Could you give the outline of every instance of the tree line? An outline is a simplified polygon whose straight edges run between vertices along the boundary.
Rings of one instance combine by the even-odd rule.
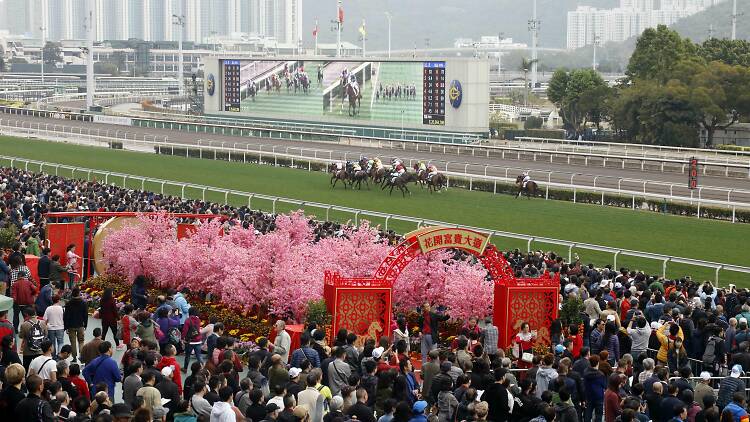
[[[712,39],[696,44],[663,25],[645,31],[639,38],[626,70],[626,76],[614,86],[609,86],[596,71],[591,69],[557,70],[551,79],[547,93],[549,100],[556,105],[568,133],[577,137],[593,127],[599,128],[606,121],[618,138],[640,143],[682,146],[699,146],[699,130],[705,130],[706,147],[712,146],[714,134],[739,122],[750,121],[750,42],[743,40]]]

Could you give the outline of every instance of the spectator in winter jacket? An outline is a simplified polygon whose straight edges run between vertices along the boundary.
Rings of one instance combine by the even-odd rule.
[[[15,414],[18,420],[24,421],[47,422],[54,422],[56,418],[48,401],[42,398],[42,393],[44,390],[44,382],[41,377],[34,375],[30,375],[26,380],[26,386],[29,393],[26,398],[19,402],[15,409]]]
[[[83,374],[85,379],[92,387],[101,382],[107,384],[109,397],[115,397],[115,383],[121,382],[121,375],[116,361],[112,359],[113,350],[111,343],[104,341],[99,346],[99,351],[100,355],[84,367]]]
[[[148,301],[146,286],[146,280],[144,276],[139,276],[134,279],[133,285],[131,289],[131,298],[130,302],[135,306],[135,308],[140,310],[145,309]]]
[[[186,370],[189,366],[191,354],[195,353],[196,360],[200,363],[202,363],[201,354],[201,347],[202,343],[201,332],[201,324],[197,308],[189,308],[187,319],[184,321],[182,329],[182,337],[185,343],[185,356],[183,368]]]
[[[60,262],[60,256],[56,254],[52,256],[49,266],[49,279],[50,283],[61,283],[63,280],[63,275],[67,275],[67,271]]]
[[[23,277],[16,280],[13,284],[11,289],[14,302],[17,306],[21,308],[35,305],[36,296],[39,292],[39,289],[29,278]]]
[[[182,395],[182,391],[183,385],[181,375],[181,368],[175,356],[176,354],[176,349],[174,345],[169,344],[164,347],[164,355],[157,365],[156,364],[156,369],[161,370],[166,367],[171,367],[173,371],[170,378],[177,384],[178,388],[179,394]]]
[[[174,302],[177,308],[180,312],[180,325],[183,325],[189,316],[189,311],[191,307],[187,300],[186,295],[189,294],[189,289],[184,288],[179,292],[173,295]]]
[[[48,335],[47,323],[37,317],[33,306],[29,306],[24,308],[22,312],[24,320],[19,329],[19,337],[21,340],[21,350],[23,357],[23,362],[24,366],[27,370],[30,364],[33,359],[42,354],[41,349],[33,347],[34,333],[40,330],[44,340]]]
[[[684,335],[680,326],[673,322],[666,323],[656,331],[656,335],[660,343],[660,347],[657,354],[657,360],[662,363],[667,364],[668,352],[670,348],[674,347],[674,341],[678,338],[684,341]]]
[[[740,365],[734,365],[731,370],[730,375],[721,380],[717,397],[717,405],[720,409],[724,409],[732,400],[735,393],[740,393],[744,394],[745,388],[745,382],[739,378],[745,374]]]
[[[601,420],[603,411],[604,391],[607,386],[607,381],[604,375],[599,369],[600,360],[598,355],[594,355],[589,358],[591,367],[586,369],[584,373],[584,386],[586,397],[586,407],[584,420],[590,421],[593,414],[596,415],[597,420]]]
[[[168,310],[165,306],[164,308],[160,308],[157,312],[157,317],[156,322],[160,330],[164,337],[158,339],[160,347],[163,350],[165,346],[169,343],[170,339],[169,331],[179,326],[179,318],[175,316],[170,316]]]
[[[555,380],[558,376],[558,372],[552,366],[554,362],[554,357],[550,354],[546,354],[543,358],[536,375],[537,391],[537,397],[541,397],[542,392],[547,391],[551,385],[551,382]]]
[[[35,300],[37,315],[44,315],[45,311],[47,307],[52,305],[53,286],[48,283],[43,285],[42,286],[38,295]]]
[[[72,349],[72,354],[74,361],[78,355],[82,351],[84,343],[84,335],[88,320],[88,308],[86,302],[81,298],[79,288],[72,288],[71,297],[66,304],[63,317],[65,329],[67,332]]]
[[[571,401],[571,396],[566,387],[561,387],[558,392],[560,401],[554,406],[556,417],[555,422],[578,422],[578,413]]]

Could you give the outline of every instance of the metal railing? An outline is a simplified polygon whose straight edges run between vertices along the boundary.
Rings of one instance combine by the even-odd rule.
[[[454,172],[469,176],[501,176],[508,180],[510,175],[528,171],[534,180],[546,183],[565,183],[569,189],[608,188],[616,188],[619,193],[623,190],[623,185],[631,185],[630,192],[635,187],[644,194],[653,194],[670,198],[690,196],[690,201],[704,199],[704,190],[707,194],[706,199],[723,200],[741,203],[750,202],[750,190],[701,185],[695,190],[688,189],[684,184],[573,172],[558,171],[510,166],[505,166],[441,159],[427,159],[420,157],[406,157],[400,157],[410,168],[415,162],[426,161],[435,164],[445,172]],[[37,122],[22,121],[11,119],[0,119],[0,125],[21,128],[34,128],[48,132],[52,131],[82,135],[111,136],[115,134],[121,135],[126,139],[137,140],[138,136],[123,129],[113,130],[94,128],[86,128]],[[350,159],[360,159],[364,153],[360,151],[337,151],[318,148],[288,146],[283,148],[284,154],[293,154],[297,152],[299,157],[317,158],[324,157],[346,161]],[[197,145],[218,146],[224,148],[230,146],[236,151],[239,142],[234,142],[197,139]],[[258,151],[275,153],[277,145],[248,144],[242,150],[254,149]],[[144,141],[149,138],[154,140],[163,138],[163,142],[168,142],[168,136],[144,135]],[[684,195],[676,195],[675,191],[681,191]],[[590,179],[590,185],[583,183]],[[554,174],[556,180],[552,180]]]
[[[166,129],[231,136],[256,136],[284,140],[329,140],[347,144],[406,151],[426,152],[435,150],[458,155],[545,162],[572,165],[593,165],[605,167],[614,161],[619,168],[679,172],[684,174],[688,166],[687,160],[624,155],[605,152],[588,152],[566,151],[561,146],[555,149],[533,148],[518,145],[497,146],[475,145],[476,138],[469,137],[457,138],[451,134],[450,142],[409,139],[398,139],[359,135],[351,133],[353,128],[325,130],[316,127],[305,129],[288,129],[288,123],[270,122],[264,126],[252,122],[242,125],[202,123],[191,120],[169,120],[141,118],[133,117],[134,126]],[[750,157],[747,162],[736,163],[703,161],[701,165],[704,175],[709,174],[750,178]]]
[[[170,155],[175,155],[175,151],[185,150],[185,157],[222,159],[217,156],[216,152],[226,153],[228,161],[232,161],[232,154],[235,154],[235,161],[248,162],[248,152],[258,152],[258,162],[262,161],[263,155],[267,158],[273,157],[274,165],[278,165],[279,160],[290,160],[290,165],[295,168],[295,158],[299,167],[301,162],[307,162],[307,169],[312,171],[312,163],[326,164],[341,161],[332,157],[332,151],[325,151],[329,156],[317,156],[317,150],[314,158],[288,153],[288,147],[282,152],[275,152],[275,145],[271,152],[263,152],[262,149],[250,150],[249,145],[244,149],[235,146],[215,145],[190,145],[169,142],[167,138],[145,135],[140,139],[134,135],[130,140],[126,131],[113,130],[115,137],[109,136],[109,129],[102,136],[85,133],[79,128],[80,132],[66,132],[57,130],[58,126],[53,124],[51,130],[46,123],[45,129],[39,129],[10,126],[11,134],[18,136],[38,136],[53,141],[60,140],[69,143],[110,147],[112,142],[118,142],[128,149],[143,152],[155,152],[155,147],[168,149]],[[572,202],[579,202],[579,193],[592,192],[601,196],[601,205],[605,205],[607,196],[620,196],[630,197],[630,208],[639,209],[643,207],[644,200],[665,201],[697,205],[697,217],[701,219],[701,211],[710,206],[731,210],[731,221],[736,223],[737,211],[750,208],[750,203],[731,201],[728,194],[727,200],[718,200],[679,196],[670,191],[669,196],[654,193],[626,190],[619,188],[609,188],[574,185],[572,176],[569,183],[546,182],[543,186],[545,200],[550,198],[551,189],[572,190]],[[498,185],[513,185],[516,179],[508,176],[508,168],[504,176],[477,175],[464,172],[445,171],[449,186],[458,179],[464,183],[468,182],[468,190],[474,190],[477,182],[492,183],[492,194],[498,194]],[[190,150],[198,151],[198,156],[191,155]],[[5,127],[2,120],[0,118],[0,128]],[[204,151],[211,151],[211,154],[204,154]],[[489,191],[488,185],[482,190]],[[360,157],[350,157],[355,160]],[[242,159],[237,158],[241,154]]]
[[[684,147],[627,143],[560,139],[550,138],[526,137],[516,137],[516,141],[540,144],[555,144],[569,146],[594,148],[610,150],[638,151],[642,154],[652,151],[667,154],[667,153],[678,154],[680,158],[684,159],[692,157],[712,157],[715,159],[738,157],[746,160],[750,160],[750,152],[746,151],[738,151],[714,149]]]
[[[455,227],[463,227],[485,233],[491,238],[511,239],[525,242],[530,252],[535,242],[568,248],[568,261],[573,262],[573,248],[592,251],[609,253],[613,255],[613,267],[618,269],[617,262],[620,257],[632,257],[662,262],[662,275],[666,277],[669,264],[684,264],[714,270],[714,281],[718,286],[722,270],[746,274],[750,274],[750,267],[679,257],[592,244],[516,233],[406,216],[315,202],[195,184],[96,169],[92,169],[9,156],[0,156],[0,161],[8,162],[10,167],[21,168],[28,171],[30,165],[38,167],[38,171],[53,170],[55,175],[59,175],[60,169],[70,171],[70,178],[86,176],[86,180],[92,180],[92,176],[100,176],[105,184],[113,180],[121,180],[123,189],[127,187],[129,181],[136,184],[140,181],[140,190],[146,190],[146,182],[158,186],[160,194],[165,194],[165,187],[170,187],[178,191],[181,198],[187,198],[185,190],[190,189],[194,192],[200,192],[201,199],[205,201],[207,192],[223,195],[224,203],[229,203],[230,195],[234,198],[243,198],[249,208],[253,209],[253,201],[267,201],[271,203],[271,212],[275,214],[280,203],[305,210],[312,209],[324,212],[326,220],[330,220],[331,212],[340,213],[352,217],[355,225],[367,217],[384,220],[384,229],[388,231],[395,221],[416,228],[435,225]]]

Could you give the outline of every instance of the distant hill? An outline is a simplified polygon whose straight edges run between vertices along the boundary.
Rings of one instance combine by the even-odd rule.
[[[704,11],[676,22],[672,27],[685,37],[689,38],[695,42],[702,42],[708,38],[709,29],[713,24],[713,37],[718,38],[729,38],[731,34],[731,24],[732,4],[732,0],[728,0],[720,4],[712,7]],[[737,18],[737,38],[742,39],[750,39],[750,3],[746,1],[738,1],[738,14],[745,14]]]
[[[384,12],[389,11],[392,15],[392,49],[412,49],[416,42],[417,48],[424,48],[427,38],[431,47],[443,47],[452,46],[456,38],[478,38],[483,35],[496,35],[502,32],[507,37],[512,37],[515,41],[530,43],[530,35],[527,29],[527,23],[532,13],[532,0],[471,0],[467,1],[445,0],[344,0],[345,19],[343,37],[346,41],[360,43],[358,29],[364,16],[367,20],[368,50],[383,50],[387,48],[387,20]],[[538,17],[541,22],[540,47],[564,48],[566,42],[567,11],[575,9],[578,5],[593,5],[600,8],[610,8],[618,5],[618,0],[538,0]],[[312,44],[312,32],[317,18],[320,26],[319,43],[335,42],[335,33],[330,30],[330,21],[335,17],[336,0],[315,0],[303,2],[303,38],[308,46]]]

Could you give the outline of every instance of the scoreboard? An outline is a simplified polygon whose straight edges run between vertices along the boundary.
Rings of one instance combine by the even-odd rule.
[[[241,87],[240,74],[240,60],[223,60],[224,68],[223,67],[224,85],[224,111],[239,112],[241,99],[240,94]]]
[[[446,89],[445,76],[446,65],[444,61],[436,61],[432,62],[423,62],[423,124],[428,125],[445,125],[445,93]]]

